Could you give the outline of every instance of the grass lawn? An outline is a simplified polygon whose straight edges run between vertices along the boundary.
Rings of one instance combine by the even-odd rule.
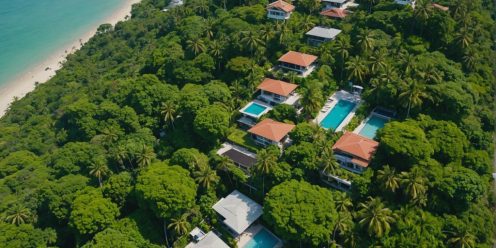
[[[248,132],[238,129],[231,129],[231,134],[229,135],[227,139],[237,145],[244,147],[253,152],[257,152],[259,148],[251,138]]]

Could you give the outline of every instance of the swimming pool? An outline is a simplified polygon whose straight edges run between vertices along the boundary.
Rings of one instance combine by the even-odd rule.
[[[270,233],[264,228],[262,228],[250,241],[243,246],[243,248],[272,248],[276,246],[278,244],[279,240]]]
[[[372,139],[374,138],[376,134],[378,129],[382,128],[388,121],[388,119],[381,117],[377,115],[372,115],[367,121],[362,128],[359,133],[362,136]]]
[[[259,117],[268,107],[262,105],[254,102],[250,102],[245,108],[243,108],[242,112],[256,117]]]
[[[320,124],[323,128],[328,129],[336,130],[346,117],[349,115],[356,105],[356,103],[344,100],[339,100],[330,112],[325,117],[320,123]]]

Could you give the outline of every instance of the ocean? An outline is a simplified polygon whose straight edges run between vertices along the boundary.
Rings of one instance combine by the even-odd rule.
[[[68,44],[77,40],[90,29],[99,25],[104,19],[122,6],[124,0],[0,0],[0,87],[31,67],[49,58],[52,54]]]

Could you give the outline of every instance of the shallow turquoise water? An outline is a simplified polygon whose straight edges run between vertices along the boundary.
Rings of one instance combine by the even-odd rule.
[[[30,67],[50,57],[50,55],[69,43],[77,40],[92,27],[98,26],[103,20],[124,3],[122,0],[0,0],[0,86]]]
[[[245,112],[253,115],[256,116],[260,115],[261,113],[267,109],[267,107],[261,105],[253,102],[243,111]]]
[[[337,130],[336,129],[350,113],[356,105],[356,103],[344,100],[339,100],[335,106],[333,108],[327,115],[320,123],[320,125],[324,128],[328,129]]]
[[[388,120],[379,116],[375,115],[372,115],[368,120],[360,131],[359,134],[365,137],[372,139],[374,138],[378,130],[379,129],[384,127],[384,126],[388,121]]]
[[[261,229],[243,248],[273,248],[278,242],[278,240],[271,234],[265,229]]]

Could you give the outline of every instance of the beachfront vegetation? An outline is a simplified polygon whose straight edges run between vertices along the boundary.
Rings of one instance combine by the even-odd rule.
[[[296,11],[287,22],[266,19],[265,0],[191,0],[164,13],[168,0],[145,0],[133,7],[132,18],[115,26],[102,25],[97,34],[79,51],[69,56],[57,75],[24,98],[15,101],[0,123],[0,247],[156,247],[165,245],[183,247],[187,242],[187,234],[194,226],[219,230],[228,243],[233,244],[211,207],[222,197],[237,189],[264,205],[263,223],[286,242],[285,247],[452,247],[492,247],[494,236],[493,189],[491,174],[495,115],[493,109],[495,53],[492,39],[496,29],[491,13],[495,9],[491,0],[441,0],[450,10],[443,11],[432,6],[429,0],[418,0],[416,9],[387,1],[357,1],[361,5],[342,22],[319,16],[319,1],[295,0]],[[378,133],[379,149],[369,168],[363,175],[354,177],[351,192],[346,194],[326,187],[320,181],[320,171],[340,170],[333,159],[331,147],[341,134],[326,132],[310,121],[318,112],[328,95],[338,89],[350,89],[349,80],[364,87],[363,97],[367,104],[366,113],[378,105],[397,111],[399,119],[389,123]],[[247,133],[236,128],[237,110],[250,100],[257,86],[265,76],[298,83],[304,109],[299,116],[292,107],[278,106],[268,115],[277,120],[298,124],[290,136],[294,144],[282,152],[275,147],[262,149],[254,144]],[[320,67],[306,79],[269,70],[288,49],[318,55]],[[257,152],[259,160],[248,176],[229,160],[215,153],[226,139]],[[316,24],[344,30],[336,40],[317,47],[307,45],[304,34]]]

